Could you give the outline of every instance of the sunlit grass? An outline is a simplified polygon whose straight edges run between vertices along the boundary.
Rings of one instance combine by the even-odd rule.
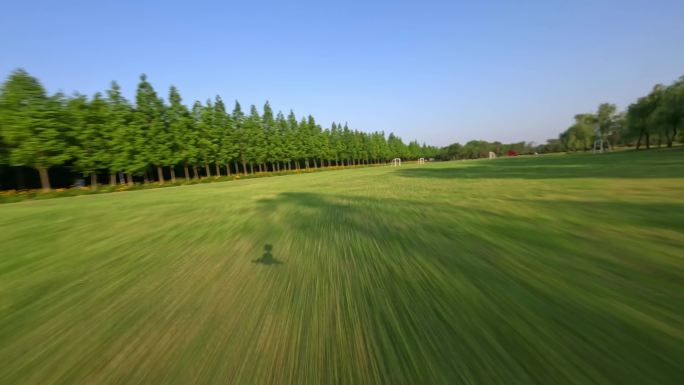
[[[684,150],[598,155],[561,155],[348,170],[19,203],[0,205],[0,384],[14,384],[677,384],[684,375]]]

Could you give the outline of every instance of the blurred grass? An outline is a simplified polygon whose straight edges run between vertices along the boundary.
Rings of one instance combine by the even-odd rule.
[[[684,150],[677,149],[597,155],[560,155],[347,170],[171,188],[0,205],[0,384],[639,384],[680,384],[684,375]],[[258,263],[266,245],[272,245],[273,263]]]

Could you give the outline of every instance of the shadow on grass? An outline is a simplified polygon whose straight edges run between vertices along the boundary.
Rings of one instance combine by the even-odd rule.
[[[272,252],[273,246],[267,243],[264,247],[264,253],[261,257],[256,259],[252,261],[254,263],[266,265],[278,265],[283,263],[284,262],[280,261],[273,256]]]
[[[663,358],[678,354],[679,345],[663,332],[614,309],[627,307],[657,315],[665,330],[675,330],[673,303],[681,289],[681,269],[673,269],[672,257],[681,244],[677,239],[669,240],[647,235],[657,229],[681,231],[684,216],[681,204],[545,200],[511,200],[512,210],[416,200],[299,192],[285,192],[258,202],[265,214],[276,214],[268,232],[288,232],[296,236],[297,247],[305,256],[298,268],[307,269],[328,290],[344,290],[344,295],[329,297],[334,309],[374,309],[366,320],[369,344],[401,357],[420,351],[415,360],[450,378],[459,378],[452,362],[441,357],[464,357],[461,363],[465,368],[478,367],[480,356],[495,357],[495,363],[506,362],[506,357],[496,356],[503,346],[510,355],[529,357],[512,365],[522,373],[533,373],[536,378],[554,378],[554,369],[574,356],[564,348],[571,345],[583,354],[579,363],[585,370],[600,373],[612,383],[641,383],[652,377],[659,383],[675,383],[678,371],[675,361]],[[533,352],[546,349],[559,353],[549,359],[538,356]],[[421,374],[407,371],[403,375],[421,384]],[[335,252],[318,254],[321,243]],[[496,383],[482,371],[483,383]],[[410,370],[423,365],[397,366]]]
[[[453,179],[555,179],[578,178],[684,178],[684,148],[642,151],[628,151],[604,154],[582,154],[556,155],[533,157],[503,158],[492,160],[481,160],[466,162],[456,162],[450,167],[403,168],[396,171],[400,176],[407,177]]]

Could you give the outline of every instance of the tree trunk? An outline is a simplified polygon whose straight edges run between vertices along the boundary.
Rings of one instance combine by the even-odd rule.
[[[650,149],[650,135],[648,132],[645,134],[646,144],[646,148],[649,149]]]
[[[186,182],[190,180],[190,178],[188,166],[187,164],[184,164],[184,174]]]
[[[49,192],[51,189],[49,178],[48,169],[45,167],[37,167],[37,169],[39,173],[42,189],[45,192]]]
[[[217,177],[221,177],[221,173],[219,164],[217,162],[215,165],[216,173]]]
[[[91,189],[96,190],[98,187],[97,177],[97,173],[96,172],[92,172],[90,173],[91,183]]]
[[[252,162],[250,162],[250,173],[253,174],[254,174],[254,167]]]
[[[258,172],[261,172],[259,173],[263,172],[262,169],[262,165],[260,162],[258,165]]]
[[[318,168],[317,166],[317,162],[315,156],[313,159],[313,166],[314,168]]]
[[[163,185],[165,181],[164,180],[163,170],[162,167],[158,166],[157,165],[158,180],[160,185]]]
[[[133,186],[134,185],[133,180],[131,173],[126,173],[125,176],[126,174],[127,183],[129,186]]]
[[[243,169],[243,175],[247,175],[248,174],[246,162],[243,159],[242,163]]]
[[[667,147],[670,148],[672,147],[673,143],[677,133],[677,127],[675,126],[673,126],[673,133],[671,138],[666,132]]]
[[[115,172],[110,171],[110,184],[112,187],[116,185],[117,183],[117,177]]]
[[[231,164],[227,163],[225,165],[227,172],[227,176],[229,177],[231,176],[230,165]]]
[[[198,179],[199,177],[198,169],[196,165],[193,165],[194,177],[194,179]]]
[[[235,173],[238,174],[240,173],[238,166],[238,165],[237,161],[234,161],[234,163]]]
[[[207,177],[211,177],[210,170],[208,163],[205,164],[205,169],[206,175]]]
[[[175,166],[170,166],[170,171],[172,185],[176,183]]]

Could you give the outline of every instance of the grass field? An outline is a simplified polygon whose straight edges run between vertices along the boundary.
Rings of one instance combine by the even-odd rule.
[[[559,155],[360,169],[0,205],[0,384],[521,384],[681,384],[684,379],[684,149],[590,155]]]

